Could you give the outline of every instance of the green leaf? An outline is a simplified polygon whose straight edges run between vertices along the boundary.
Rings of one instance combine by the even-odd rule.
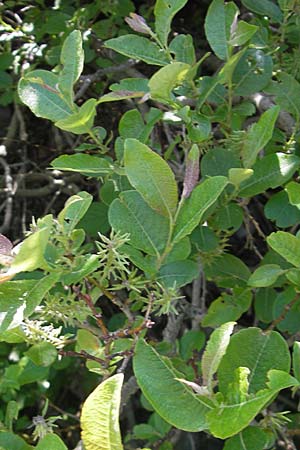
[[[296,379],[300,382],[300,342],[296,341],[295,341],[293,345],[293,352],[292,361],[293,373]]]
[[[246,46],[239,51],[231,56],[230,56],[228,60],[223,66],[216,77],[216,81],[223,84],[229,83],[232,84],[232,80],[234,71],[236,68],[243,55],[246,53],[247,49]],[[224,103],[219,100],[218,104],[219,103]]]
[[[285,274],[286,278],[293,284],[297,286],[300,286],[300,270],[298,269],[289,269]]]
[[[8,450],[33,450],[34,448],[26,443],[25,441],[18,436],[10,432],[2,431],[0,431],[0,443],[1,449]]]
[[[213,384],[213,379],[214,375],[217,371],[221,361],[224,355],[229,344],[230,339],[230,335],[232,334],[235,322],[229,322],[224,324],[217,329],[213,331],[208,342],[201,360],[201,366],[202,372],[203,384],[208,387],[209,391],[212,392]]]
[[[90,331],[86,329],[78,329],[77,334],[76,351],[83,350],[84,350],[93,354],[98,351],[100,346],[100,342],[98,338]]]
[[[24,312],[24,316],[28,317],[34,312],[36,308],[42,301],[44,297],[49,291],[58,281],[60,277],[60,273],[52,273],[32,282],[33,284],[31,288],[25,289],[23,298],[25,299],[26,306]],[[19,283],[24,282],[26,283],[26,280],[21,280]],[[13,283],[17,283],[19,282],[15,282]]]
[[[281,370],[273,369],[269,371],[268,376],[268,380],[267,385],[269,389],[285,389],[289,387],[295,386],[299,386],[299,382],[287,372]]]
[[[118,83],[114,83],[109,86],[109,89],[114,92],[126,91],[137,92],[142,92],[146,93],[149,92],[148,83],[148,79],[146,78],[138,78],[134,77],[136,78],[125,78],[121,79]]]
[[[198,114],[194,112],[191,116],[191,121],[187,125],[188,136],[191,141],[194,142],[201,142],[205,141],[209,139],[211,134],[211,122],[208,118],[203,115]]]
[[[273,2],[269,0],[241,0],[243,5],[248,9],[260,15],[270,17],[271,20],[275,22],[281,22],[283,18],[282,13],[277,5]]]
[[[121,118],[119,122],[119,130],[120,136],[124,138],[124,139],[129,138],[133,138],[140,139],[141,136],[145,127],[145,123],[141,114],[138,109],[133,109],[126,112]]]
[[[176,62],[167,65],[159,70],[150,78],[148,85],[150,90],[151,99],[165,103],[174,102],[175,98],[172,92],[174,88],[180,85],[185,81],[187,74],[191,67],[190,65],[182,62]]]
[[[300,239],[290,233],[282,231],[277,231],[279,232],[271,233],[267,238],[267,242],[270,247],[278,253],[285,259],[296,267],[300,267]]]
[[[155,4],[154,12],[155,16],[155,31],[157,35],[163,46],[167,46],[168,36],[170,32],[171,27],[171,23],[174,17],[178,11],[184,7],[188,0],[157,0]]]
[[[66,201],[65,206],[58,216],[58,222],[63,226],[65,233],[69,234],[73,231],[77,224],[85,214],[92,202],[92,196],[88,193],[83,191],[72,196]]]
[[[49,374],[49,369],[48,367],[36,366],[29,358],[25,357],[24,356],[24,361],[22,361],[22,369],[18,377],[18,382],[21,386],[24,385],[32,383],[38,381],[46,380]]]
[[[226,176],[228,175],[230,169],[235,168],[240,168],[241,166],[239,155],[237,153],[227,149],[221,148],[213,148],[204,155],[201,160],[201,173],[203,177]]]
[[[124,100],[143,97],[146,93],[143,91],[132,91],[120,90],[122,91],[117,91],[109,92],[109,93],[102,96],[101,96],[97,102],[97,104],[99,104],[107,102],[119,101]]]
[[[199,352],[202,348],[204,346],[205,340],[205,335],[203,331],[197,330],[189,330],[184,333],[179,342],[179,351],[180,355],[185,361],[188,360],[193,357],[194,352],[195,350]]]
[[[115,199],[111,204],[109,210],[109,221],[113,229],[122,233],[130,233],[130,244],[138,249],[143,250],[144,252],[154,256],[159,256],[165,247],[168,239],[169,229],[169,224],[166,218],[158,214],[152,209],[148,205],[137,191],[126,191],[121,194],[119,199]]]
[[[222,402],[220,406],[207,413],[207,418],[210,432],[217,438],[224,439],[228,438],[236,434],[248,426],[255,417],[274,397],[280,390],[297,385],[297,380],[284,371],[276,370],[270,370],[268,374],[269,380],[267,389],[260,390],[255,396],[250,396],[245,401],[226,404]]]
[[[255,301],[254,305],[256,317],[261,321],[266,323],[270,323],[274,318],[273,312],[273,308],[276,297],[276,290],[269,288],[265,289],[258,289],[255,294]]]
[[[266,448],[267,439],[266,435],[263,430],[257,427],[252,426],[245,429],[237,435],[229,439],[225,443],[224,450],[262,450]]]
[[[275,188],[283,184],[290,179],[297,169],[299,168],[300,160],[297,156],[280,153],[276,153],[264,157],[256,162],[253,167],[254,172],[252,176],[243,182],[240,187],[241,189],[239,193],[240,197],[247,197],[256,195],[270,188]]]
[[[281,314],[284,316],[277,325],[278,330],[292,334],[297,333],[300,328],[300,300],[297,296],[296,291],[294,286],[289,286],[276,295],[273,306],[272,311],[274,319],[280,319]]]
[[[259,91],[265,88],[271,79],[272,75],[273,65],[271,56],[258,49],[249,49],[241,56],[234,70],[232,80],[234,84],[234,93],[237,95],[250,95]]]
[[[35,270],[39,268],[48,268],[47,264],[44,257],[45,250],[49,239],[50,233],[50,228],[45,227],[45,228],[36,231],[24,240],[21,244],[20,249],[13,262],[8,272],[15,274],[21,272],[29,272]]]
[[[170,252],[164,261],[164,264],[171,263],[169,262],[179,261],[187,259],[191,252],[191,247],[190,238],[186,237],[179,242],[180,243],[175,244]]]
[[[79,229],[84,229],[85,233],[94,238],[98,238],[98,233],[106,234],[109,231],[110,227],[107,216],[108,214],[108,209],[107,205],[101,202],[93,201],[87,212],[77,225]]]
[[[151,276],[155,274],[157,270],[156,265],[156,260],[150,260],[144,256],[141,252],[132,246],[127,244],[126,244],[121,247],[122,253],[123,253],[127,256],[134,265],[143,271],[147,273],[147,275],[151,277]]]
[[[240,331],[232,336],[230,343],[218,369],[219,390],[225,395],[228,389],[229,384],[234,382],[234,369],[241,367],[248,367],[251,372],[249,378],[249,392],[254,393],[266,387],[268,370],[273,369],[277,369],[289,372],[290,368],[290,355],[287,343],[283,337],[278,333],[274,331],[264,333],[258,328],[251,327]]]
[[[176,62],[182,62],[190,65],[194,65],[196,61],[195,52],[192,36],[188,34],[179,34],[170,42],[169,47],[170,52],[174,53]]]
[[[248,377],[250,373],[250,369],[247,367],[239,367],[234,370],[234,380],[228,387],[226,395],[226,403],[239,403],[245,401],[249,395],[249,384]]]
[[[155,428],[148,424],[138,424],[140,425],[135,425],[133,428],[133,434],[132,438],[142,440],[148,440],[152,438],[157,438],[156,439],[161,437],[161,435],[157,430],[156,432]]]
[[[224,293],[210,304],[208,310],[201,323],[202,327],[211,327],[215,328],[227,322],[232,321],[238,320],[244,312],[248,310],[251,304],[252,296],[250,290],[246,290],[243,288],[235,288],[232,290],[232,294]]]
[[[167,287],[171,287],[176,286],[176,288],[183,286],[193,281],[199,274],[199,266],[196,262],[189,260],[185,260],[181,261],[177,261],[171,262],[162,266],[159,271],[157,275],[157,280],[163,284]]]
[[[1,332],[0,333],[0,342],[13,343],[11,344],[20,343],[26,341],[26,336],[20,326],[11,329],[7,331]]]
[[[99,256],[94,254],[90,255],[85,255],[84,259],[80,265],[79,267],[72,271],[69,270],[68,273],[64,274],[61,279],[61,282],[66,285],[74,284],[79,282],[80,281],[85,277],[90,274],[94,272],[99,268],[101,264],[99,260]]]
[[[117,374],[103,381],[88,397],[83,404],[81,416],[82,438],[86,450],[123,450],[118,420],[121,397],[121,391],[124,375],[122,374]]]
[[[204,181],[193,190],[189,198],[185,200],[182,207],[179,212],[176,222],[173,238],[173,243],[179,242],[184,237],[190,234],[193,230],[200,222],[204,214],[207,210],[218,198],[223,191],[228,182],[227,178],[222,176],[215,176]]]
[[[198,251],[204,252],[204,253],[213,251],[217,249],[219,245],[219,239],[214,231],[206,225],[200,225],[192,232],[191,237],[191,241],[194,245]]]
[[[0,70],[0,87],[1,91],[4,90],[8,90],[12,87],[13,83],[13,78],[6,72],[2,70]]]
[[[203,430],[207,428],[205,416],[209,408],[203,400],[195,395],[186,385],[174,379],[179,375],[172,366],[170,360],[159,355],[150,345],[146,344],[142,339],[137,342],[133,363],[134,372],[138,383],[143,393],[146,398],[157,412],[163,419],[177,428],[187,431],[195,432]]]
[[[109,48],[130,58],[141,60],[149,64],[163,66],[169,63],[169,60],[165,52],[162,51],[158,45],[152,42],[147,38],[130,34],[119,36],[119,37],[107,40],[104,45],[107,48]]]
[[[231,202],[226,204],[225,204],[218,208],[210,220],[210,226],[217,230],[229,230],[232,232],[239,229],[243,222],[244,214],[242,207],[236,203]]]
[[[272,137],[275,125],[279,112],[280,108],[278,106],[274,106],[262,114],[257,123],[255,123],[247,133],[246,139],[242,148],[241,154],[244,166],[244,167],[248,168],[252,167],[256,160],[258,154],[266,145],[270,141]]]
[[[43,438],[41,439],[36,447],[36,450],[67,450],[67,448],[63,442],[60,438],[60,437],[55,434],[48,434]]]
[[[169,166],[160,156],[145,145],[135,139],[126,139],[125,144],[125,151],[124,155],[125,169],[126,174],[130,182],[143,197],[149,206],[164,216],[171,218],[176,210],[178,196],[177,189],[177,184],[173,173]]]
[[[271,286],[277,279],[284,272],[281,267],[275,264],[267,264],[261,266],[257,269],[255,271],[250,277],[248,281],[248,285],[254,287],[264,287]]]
[[[96,108],[97,100],[92,98],[84,103],[79,109],[78,111],[72,114],[67,117],[55,122],[55,125],[59,128],[66,131],[71,132],[75,134],[79,134],[89,133],[93,125],[96,112]]]
[[[197,100],[197,108],[201,108],[207,99],[209,102],[214,101],[217,105],[224,104],[224,96],[226,93],[226,88],[219,83],[221,83],[220,78],[220,73],[214,76],[204,76],[198,81],[199,85],[199,94]],[[225,67],[227,63],[226,62]]]
[[[58,87],[61,92],[68,102],[73,103],[73,86],[78,79],[82,72],[84,63],[84,52],[82,46],[82,41],[81,32],[77,30],[73,30],[68,36],[65,40],[61,52],[60,61],[63,67],[59,74],[58,81]]]
[[[214,52],[220,59],[225,60],[229,57],[227,42],[226,23],[226,18],[224,2],[223,0],[213,0],[210,4],[206,15],[204,28],[207,39],[210,45]]]
[[[251,39],[254,34],[256,33],[259,28],[258,26],[250,24],[249,23],[242,20],[238,21],[237,27],[234,33],[229,42],[231,46],[240,46],[244,44]]]
[[[79,153],[72,155],[62,155],[55,159],[51,162],[51,166],[55,169],[82,173],[83,175],[93,177],[100,177],[108,174],[112,172],[112,167],[108,160],[99,157],[81,153]]]
[[[54,273],[37,280],[24,280],[12,281],[0,285],[0,332],[17,327],[23,320],[23,318],[28,317],[33,313],[35,309],[42,301],[45,295],[60,278],[60,274],[54,274]]]
[[[14,400],[10,400],[7,404],[5,414],[4,424],[7,430],[12,431],[13,427],[13,422],[18,419],[19,410],[21,409],[19,404]]]
[[[292,203],[291,198],[291,194],[289,186],[293,184],[298,185],[298,184],[294,182],[290,182],[286,187],[284,191],[280,191],[276,193],[269,199],[265,205],[264,210],[265,216],[269,219],[275,221],[277,226],[282,228],[286,228],[294,225],[300,221],[300,201],[299,204],[299,208]],[[297,196],[296,202],[300,198]]]
[[[205,265],[205,273],[207,277],[217,283],[221,287],[226,287],[245,286],[251,274],[247,266],[238,258],[233,255],[229,254],[224,254],[219,256],[210,264]]]
[[[253,175],[253,170],[251,169],[237,168],[230,168],[228,172],[228,176],[229,182],[233,184],[237,187],[245,180],[246,180],[251,176]]]
[[[290,203],[295,206],[300,210],[300,184],[294,181],[289,182],[285,188],[286,193],[287,192]]]
[[[23,103],[28,106],[37,117],[42,117],[53,121],[54,122],[65,118],[74,112],[58,90],[57,91],[58,76],[51,72],[44,70],[36,70],[26,74],[19,82],[18,87],[18,93]]]
[[[279,84],[274,82],[267,88],[268,93],[275,95],[275,99],[276,103],[280,106],[280,108],[293,114],[296,119],[299,120],[300,114],[300,83],[291,75],[283,72],[278,75]]]
[[[52,365],[55,361],[57,357],[57,351],[55,347],[51,344],[48,342],[41,342],[34,345],[27,351],[24,354],[28,356],[32,361],[35,365],[46,367]]]

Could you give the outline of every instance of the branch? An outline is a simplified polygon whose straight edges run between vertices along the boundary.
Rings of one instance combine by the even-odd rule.
[[[250,96],[250,100],[253,101],[256,106],[260,112],[264,112],[269,109],[276,105],[275,104],[272,99],[273,98],[261,93],[256,93]],[[295,121],[293,117],[289,113],[285,111],[280,111],[278,116],[277,123],[278,127],[285,131],[290,135],[293,133],[295,125]]]
[[[1,164],[4,170],[5,188],[4,190],[6,194],[4,219],[2,224],[0,227],[0,233],[4,233],[9,229],[12,217],[13,199],[13,194],[14,192],[13,185],[10,168],[4,158],[0,157],[0,166]]]

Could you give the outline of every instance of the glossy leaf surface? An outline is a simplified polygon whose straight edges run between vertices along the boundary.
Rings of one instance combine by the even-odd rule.
[[[177,217],[173,238],[173,243],[179,242],[184,237],[190,234],[193,230],[200,222],[207,209],[216,201],[223,191],[228,181],[226,177],[218,176],[220,177],[213,177],[206,180],[195,188],[188,199],[186,199]]]
[[[224,1],[222,0],[213,0],[210,4],[206,17],[205,22],[205,33],[208,41],[215,54],[221,59],[224,60],[228,59],[229,54],[228,51],[226,29],[226,19]]]
[[[175,212],[177,204],[177,186],[174,175],[167,163],[156,153],[146,146],[135,139],[127,139],[125,142],[125,168],[126,174],[130,182],[144,198],[151,208],[166,217],[171,217]]]
[[[105,42],[105,47],[110,48],[128,57],[136,59],[141,60],[149,64],[157,65],[162,66],[168,64],[169,60],[165,53],[161,51],[158,45],[150,41],[147,38],[131,34],[127,34],[116,38],[110,39]]]
[[[27,105],[36,116],[45,118],[54,121],[54,122],[66,118],[74,112],[71,108],[68,103],[57,89],[58,80],[58,76],[51,72],[44,70],[36,70],[26,74],[20,81],[18,87],[18,93],[23,103]]]
[[[278,253],[285,259],[290,263],[297,267],[300,267],[300,240],[295,236],[290,233],[282,231],[278,231],[269,235],[267,238],[267,241],[270,247]]]
[[[51,166],[55,169],[76,172],[82,173],[83,175],[93,177],[100,177],[110,173],[112,170],[110,163],[106,159],[86,154],[79,153],[72,155],[64,155],[60,156],[52,161]]]
[[[242,183],[241,183],[239,195],[243,197],[247,197],[256,195],[270,188],[275,188],[289,180],[298,168],[300,164],[300,160],[297,156],[280,153],[276,153],[264,157],[253,165],[254,174]]]
[[[201,365],[203,381],[204,385],[208,386],[211,391],[212,387],[213,377],[217,371],[222,358],[226,352],[229,342],[231,333],[232,334],[235,322],[229,322],[225,324],[214,330],[208,342],[201,361]]]
[[[183,83],[191,66],[187,64],[180,62],[176,62],[167,65],[156,72],[150,79],[148,84],[149,86],[151,98],[160,102],[165,103],[175,101],[175,97],[172,93],[173,89]]]

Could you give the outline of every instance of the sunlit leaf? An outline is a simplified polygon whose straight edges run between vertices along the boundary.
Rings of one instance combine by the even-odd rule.
[[[118,420],[121,395],[121,391],[124,375],[118,374],[107,379],[98,386],[88,397],[83,404],[81,416],[82,438],[86,450],[123,450]]]

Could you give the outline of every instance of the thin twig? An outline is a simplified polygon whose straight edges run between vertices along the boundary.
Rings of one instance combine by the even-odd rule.
[[[125,382],[122,389],[121,400],[121,413],[122,411],[122,410],[128,401],[130,397],[136,393],[138,391],[139,387],[136,380],[135,376],[131,376],[126,383]]]
[[[78,357],[82,358],[86,360],[90,360],[94,361],[98,363],[105,368],[107,368],[108,363],[107,360],[105,360],[90,354],[82,350],[79,352],[73,351],[69,351],[61,350],[57,353],[62,356]]]

